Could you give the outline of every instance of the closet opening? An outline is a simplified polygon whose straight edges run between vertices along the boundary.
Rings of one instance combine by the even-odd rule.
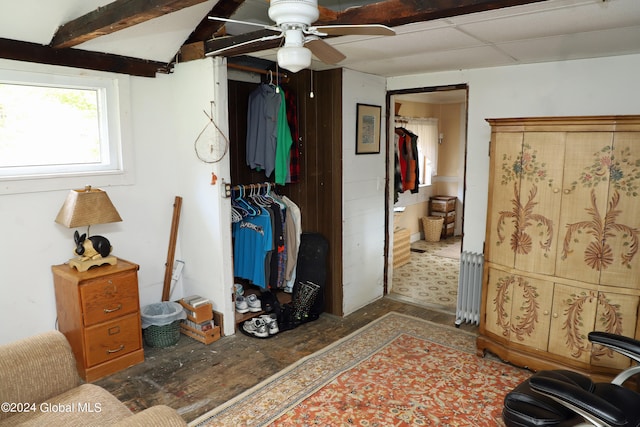
[[[319,245],[328,242],[326,262],[316,262],[317,267],[306,276],[321,275],[322,280],[309,280],[314,283],[323,282],[322,290],[314,300],[318,306],[313,310],[342,316],[342,282],[341,173],[335,172],[340,170],[341,141],[341,70],[310,71],[305,69],[293,74],[277,68],[275,63],[262,59],[246,57],[228,58],[229,151],[231,187],[237,190],[238,211],[252,209],[242,205],[242,199],[252,199],[251,192],[257,193],[257,204],[262,203],[262,197],[293,202],[299,210],[301,230],[299,260],[306,242]],[[286,115],[278,108],[278,118],[287,123],[291,137],[289,154],[285,156],[287,165],[279,169],[281,156],[273,169],[252,164],[252,146],[247,144],[248,135],[253,126],[249,109],[257,107],[252,103],[264,88],[264,98],[282,96],[279,106],[286,105]],[[283,284],[282,280],[266,282],[260,286],[261,282],[238,274],[238,261],[249,257],[236,257],[234,264],[234,281],[241,286],[246,295],[254,292],[263,297],[268,289],[284,304],[300,295]],[[266,266],[270,280],[276,277],[281,278],[281,264],[270,263],[270,268]],[[240,313],[236,307],[236,324],[244,323],[252,313]],[[287,279],[295,271],[300,274],[300,264],[290,271],[287,267]],[[278,258],[283,253],[278,245]],[[262,131],[261,135],[273,135]],[[286,214],[280,219],[292,217]],[[282,134],[278,133],[277,144]],[[294,283],[299,284],[299,275]],[[275,111],[275,107],[264,111]],[[268,251],[272,257],[274,250]]]
[[[425,87],[388,91],[386,96],[387,126],[387,139],[385,221],[386,230],[385,249],[384,293],[395,298],[455,313],[460,251],[464,232],[464,206],[466,183],[466,165],[468,86],[463,84],[445,86]],[[434,231],[427,220],[443,217],[441,234],[434,239]],[[433,264],[439,264],[437,269],[443,277],[435,277],[434,271],[422,271],[421,268],[437,270]],[[447,208],[440,213],[439,203]]]

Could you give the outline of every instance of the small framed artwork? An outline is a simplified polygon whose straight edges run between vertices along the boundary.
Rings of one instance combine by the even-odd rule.
[[[356,144],[356,154],[375,154],[380,153],[381,114],[381,106],[362,104],[357,104]]]

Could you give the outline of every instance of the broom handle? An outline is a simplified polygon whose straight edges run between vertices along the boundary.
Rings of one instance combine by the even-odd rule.
[[[168,301],[170,296],[170,289],[172,280],[172,276],[175,253],[176,244],[178,228],[180,217],[182,198],[176,195],[174,203],[174,208],[170,236],[169,246],[166,264],[162,296],[162,301]]]

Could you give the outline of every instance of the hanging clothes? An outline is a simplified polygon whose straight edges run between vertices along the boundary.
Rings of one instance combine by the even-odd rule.
[[[278,116],[282,99],[281,94],[276,92],[276,86],[264,83],[258,86],[249,96],[248,101],[246,148],[246,164],[253,169],[264,170],[267,177],[270,177],[275,167],[278,126]]]
[[[403,193],[403,179],[401,166],[399,154],[399,141],[400,137],[397,130],[394,136],[394,204],[398,202],[399,198],[399,193]]]
[[[295,269],[299,244],[299,236],[301,232],[299,208],[288,198],[279,196],[270,190],[270,184],[265,192],[254,192],[254,187],[248,186],[250,194],[246,194],[242,189],[232,195],[232,215],[233,223],[232,227],[234,251],[234,276],[240,278],[248,280],[253,284],[264,289],[286,289],[291,275],[290,271]]]
[[[265,267],[265,262],[269,253],[273,250],[272,219],[267,210],[262,209],[255,215],[249,215],[232,225],[232,230],[234,242],[234,275],[249,280],[257,286],[263,288],[267,287],[267,277]]]
[[[395,153],[398,159],[397,172],[399,172],[400,180],[396,180],[396,186],[399,181],[402,187],[398,186],[397,192],[403,192],[409,190],[413,193],[417,193],[419,189],[419,179],[418,144],[417,146],[418,136],[404,128],[395,128],[395,134],[397,143],[395,147]]]
[[[284,90],[281,87],[278,92],[281,98],[280,106],[278,115],[277,126],[277,140],[275,158],[275,183],[281,185],[285,185],[289,174],[289,166],[290,152],[293,142],[290,128],[288,123],[285,96]]]
[[[408,189],[412,193],[416,193],[419,191],[420,177],[419,163],[418,140],[418,136],[410,131],[406,130],[406,135],[410,140],[409,146],[410,146],[412,162],[411,167],[413,182],[408,182]]]
[[[286,88],[285,94],[287,119],[291,133],[292,140],[292,144],[290,152],[289,165],[289,173],[287,177],[287,183],[297,183],[300,179],[301,165],[300,158],[302,143],[299,133],[299,129],[297,109],[297,99],[293,90]]]
[[[292,200],[285,196],[281,197],[287,207],[286,212],[286,226],[285,231],[287,259],[285,274],[285,278],[286,282],[284,288],[285,292],[292,292],[296,277],[296,269],[301,239],[302,231],[301,212],[298,206]]]

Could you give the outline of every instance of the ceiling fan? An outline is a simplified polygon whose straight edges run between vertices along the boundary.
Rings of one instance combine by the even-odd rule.
[[[207,56],[213,56],[228,50],[254,43],[284,38],[284,44],[277,52],[278,65],[295,73],[310,66],[312,53],[323,62],[334,65],[347,57],[320,38],[329,35],[378,35],[382,36],[395,35],[395,30],[381,24],[355,25],[333,25],[311,26],[319,17],[318,0],[271,0],[267,15],[276,25],[266,25],[249,22],[210,16],[209,19],[232,23],[236,23],[257,26],[278,33],[240,43],[207,53]]]

